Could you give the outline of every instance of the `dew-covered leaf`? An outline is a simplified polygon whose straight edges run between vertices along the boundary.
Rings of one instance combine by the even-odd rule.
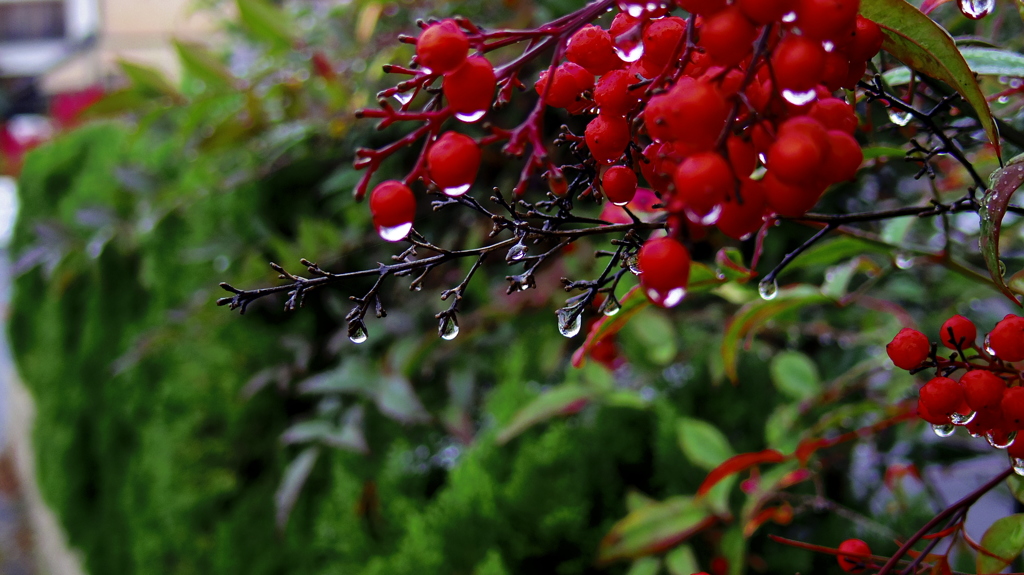
[[[981,219],[981,227],[979,240],[981,252],[994,284],[999,290],[1017,305],[1022,304],[1007,285],[1004,279],[1005,269],[1000,261],[999,244],[1002,222],[1012,197],[1024,182],[1024,155],[1013,157],[1003,168],[995,170],[990,178],[990,186],[983,198],[979,215]]]

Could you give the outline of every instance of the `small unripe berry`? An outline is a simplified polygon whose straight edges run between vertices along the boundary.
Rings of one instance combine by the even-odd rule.
[[[929,357],[931,345],[927,337],[921,332],[911,328],[903,328],[886,347],[886,352],[895,365],[901,369],[910,370],[917,367]]]
[[[496,79],[493,66],[487,58],[479,56],[468,58],[464,63],[455,70],[444,77],[442,89],[452,111],[465,116],[473,116],[489,109],[493,100],[496,83]]]
[[[646,241],[638,253],[638,262],[641,272],[640,278],[646,294],[654,304],[664,307],[674,307],[683,299],[688,281],[690,268],[690,256],[685,247],[675,239],[664,237]]]
[[[463,63],[468,54],[469,46],[468,39],[455,21],[447,19],[428,27],[422,32],[417,40],[416,47],[417,60],[421,66],[436,74],[443,74],[454,70]]]
[[[988,336],[988,345],[997,356],[1004,361],[1015,362],[1024,360],[1024,317],[1009,314],[995,326]]]
[[[856,539],[849,539],[844,541],[839,545],[838,550],[849,555],[837,554],[837,560],[839,565],[845,572],[854,573],[858,573],[866,570],[866,563],[870,560],[871,550],[867,543],[862,540]]]
[[[994,409],[999,407],[1006,389],[1006,382],[988,370],[971,370],[962,376],[959,383],[963,387],[966,401],[972,410],[979,411],[985,409]]]
[[[960,315],[954,315],[944,322],[939,331],[939,338],[941,343],[946,347],[954,350],[958,348],[967,349],[974,346],[977,335],[977,330],[974,324],[968,319]]]
[[[970,409],[966,402],[963,387],[955,381],[946,377],[935,377],[925,384],[920,391],[920,400],[932,414],[941,415],[951,415],[955,413],[969,413]]]
[[[431,180],[447,194],[455,196],[463,194],[474,181],[478,171],[481,159],[481,152],[476,142],[468,136],[452,131],[443,134],[431,145],[427,153],[427,164]]]
[[[391,180],[379,183],[370,194],[369,205],[374,225],[382,232],[381,236],[390,241],[399,241],[405,237],[404,234],[400,237],[387,235],[385,230],[396,230],[411,224],[415,216],[416,208],[416,202],[415,197],[410,189],[399,181]],[[404,233],[409,233],[407,228]]]
[[[613,166],[606,171],[602,177],[602,186],[605,196],[615,205],[624,205],[628,203],[632,200],[636,193],[638,185],[638,179],[634,170],[624,166]]]

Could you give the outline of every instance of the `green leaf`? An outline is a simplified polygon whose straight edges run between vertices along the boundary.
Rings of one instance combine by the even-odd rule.
[[[429,421],[430,417],[421,403],[408,379],[399,375],[387,375],[378,380],[374,396],[378,409],[387,416],[403,423],[423,423]]]
[[[691,497],[677,496],[656,504],[649,505],[630,513],[623,519],[616,523],[601,541],[598,552],[598,563],[605,564],[622,559],[632,559],[665,551],[674,547],[714,523],[715,519],[703,507],[696,505]]]
[[[173,42],[185,71],[198,79],[202,80],[210,89],[234,89],[236,79],[218,58],[204,46],[198,44],[175,41]]]
[[[765,425],[765,439],[768,446],[784,453],[792,453],[798,445],[800,436],[798,431],[794,431],[794,426],[799,416],[798,406],[794,404],[784,404],[778,406],[769,417]]]
[[[884,34],[883,49],[911,68],[949,84],[974,108],[998,156],[1001,146],[998,130],[987,101],[979,86],[976,78],[953,40],[945,30],[918,9],[904,0],[862,0],[860,10],[861,14],[879,25]]]
[[[994,285],[1005,295],[1018,306],[1022,305],[1004,281],[1004,270],[999,258],[999,242],[1002,222],[1012,197],[1024,182],[1024,154],[1013,158],[1002,168],[996,170],[990,178],[990,186],[983,199],[979,215],[981,219],[980,248]]]
[[[729,568],[728,571],[729,575],[740,575],[744,572],[746,563],[746,550],[747,544],[741,528],[737,526],[728,530],[722,538],[720,545],[723,557],[728,561]]]
[[[149,96],[168,96],[176,99],[180,98],[180,94],[161,71],[156,68],[119,59],[118,64],[122,71],[136,89]]]
[[[844,236],[813,246],[795,259],[786,269],[788,270],[823,265],[832,265],[866,253],[890,253],[888,249],[875,243],[865,241],[854,237]]]
[[[275,6],[263,0],[237,0],[240,22],[254,37],[271,44],[278,48],[288,48],[296,44],[292,33],[294,26],[287,14]]]
[[[275,494],[276,523],[278,528],[283,530],[304,484],[312,470],[320,453],[320,447],[309,447],[300,453],[286,468],[282,482]]]
[[[665,555],[665,564],[670,575],[691,575],[700,571],[693,549],[688,545],[681,545]]]
[[[778,390],[792,399],[800,401],[813,397],[821,392],[821,383],[817,367],[809,357],[802,353],[794,351],[786,351],[775,355],[771,361],[770,368],[770,374],[773,383]]]
[[[981,547],[996,557],[980,552],[977,556],[977,573],[999,573],[1024,551],[1024,514],[1014,514],[997,520],[985,533],[980,541]]]
[[[972,71],[981,75],[1019,77],[1024,77],[1024,55],[1014,52],[992,48],[969,46],[960,49],[962,56]],[[901,85],[909,83],[911,76],[910,70],[905,67],[897,67],[883,73],[883,77],[889,85]]]
[[[863,148],[863,155],[865,160],[875,159],[880,157],[893,158],[901,158],[906,156],[906,150],[900,148],[877,146]]]
[[[1008,486],[1012,494],[1019,502],[1024,503],[1024,477],[1014,474],[1007,479]]]
[[[621,305],[619,310],[615,315],[601,317],[594,328],[590,330],[585,341],[574,353],[571,360],[573,366],[578,368],[584,365],[587,353],[602,339],[617,333],[639,312],[649,306],[650,302],[640,290],[639,286],[635,286],[624,295],[619,301]]]
[[[727,459],[735,454],[728,440],[720,430],[708,422],[693,418],[681,417],[677,427],[677,439],[682,450],[689,460],[698,466],[706,470],[712,470]]]
[[[661,563],[659,559],[655,557],[643,557],[634,561],[626,575],[657,575],[661,567]]]
[[[809,286],[795,286],[797,287],[780,289],[774,299],[766,301],[760,300],[749,303],[738,310],[729,324],[720,346],[720,352],[726,374],[732,382],[737,382],[737,368],[738,354],[744,338],[752,335],[764,323],[787,311],[810,305],[832,302],[832,300],[817,290]]]
[[[506,443],[526,430],[536,424],[562,415],[566,415],[578,412],[595,398],[595,392],[590,389],[576,385],[563,385],[546,391],[520,410],[504,428],[498,433],[496,441],[500,444]]]

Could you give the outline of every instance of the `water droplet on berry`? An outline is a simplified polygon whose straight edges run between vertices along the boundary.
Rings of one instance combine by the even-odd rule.
[[[561,334],[567,338],[571,338],[575,336],[580,332],[582,325],[582,313],[573,313],[577,310],[575,308],[571,309],[564,308],[557,311],[558,325],[558,329]]]
[[[526,255],[529,248],[520,241],[520,242],[511,247],[508,252],[506,258],[507,261],[513,262],[522,260]]]
[[[1020,458],[1011,457],[1010,459],[1011,465],[1015,473],[1020,476],[1024,476],[1024,459]]]
[[[470,189],[471,185],[467,183],[461,186],[443,189],[443,192],[447,195],[451,197],[455,197],[460,196],[464,194]]]
[[[958,0],[958,6],[963,15],[970,19],[977,20],[983,18],[993,12],[996,4],[995,0]]]
[[[710,212],[702,216],[699,215],[687,208],[685,211],[687,217],[691,222],[705,226],[710,226],[716,224],[720,217],[722,212],[722,207],[720,203],[714,207]]]
[[[793,91],[788,89],[784,89],[781,94],[785,100],[790,103],[797,106],[802,106],[811,102],[817,98],[817,91],[813,89],[801,92]]]
[[[642,271],[639,266],[639,259],[638,254],[633,254],[626,259],[626,263],[629,269],[632,273],[636,275],[641,275]]]
[[[601,308],[601,312],[606,316],[613,316],[617,314],[622,309],[618,302],[615,298],[608,298],[604,303]]]
[[[685,298],[686,292],[685,288],[678,287],[672,289],[665,293],[652,289],[647,289],[646,293],[649,299],[657,305],[662,307],[669,308],[676,306]]]
[[[1006,432],[995,430],[991,430],[986,433],[986,441],[993,447],[999,449],[1007,449],[1013,444],[1017,434],[1017,431]]]
[[[457,319],[454,315],[445,315],[440,320],[438,332],[440,337],[445,340],[451,341],[457,337],[460,331]]]
[[[393,97],[403,106],[407,104],[411,101],[413,97],[413,93],[411,92],[400,92],[396,93]]]
[[[934,433],[939,437],[945,438],[950,436],[954,433],[956,428],[953,424],[938,424],[940,425],[933,424],[932,427]]]
[[[994,350],[990,344],[990,335],[986,334],[983,344],[983,348],[986,353],[992,356],[997,356]]]
[[[368,340],[368,335],[364,324],[360,321],[349,324],[348,333],[350,341],[356,344],[360,344]]]
[[[468,123],[473,123],[479,120],[486,114],[487,110],[481,110],[476,112],[465,114],[467,113],[456,113],[455,117],[461,121]]]
[[[758,291],[761,298],[765,300],[771,300],[778,296],[778,286],[777,281],[773,280],[765,280],[760,282],[758,286]]]
[[[913,266],[914,256],[901,251],[897,251],[895,255],[894,262],[897,268],[904,270],[909,269]]]
[[[827,40],[822,43],[823,49],[827,52],[831,52],[834,50],[835,46],[833,42]]]
[[[383,239],[390,242],[397,242],[407,237],[412,228],[412,222],[392,227],[378,227],[378,234]]]
[[[631,16],[635,18],[643,14],[645,7],[641,4],[630,3],[625,7],[625,11]]]
[[[630,63],[637,61],[643,56],[644,51],[643,44],[638,41],[632,41],[632,43],[619,43],[617,39],[617,43],[614,47],[615,51],[619,58],[625,62]],[[626,36],[625,34],[619,38]]]
[[[891,122],[899,126],[905,126],[909,124],[912,118],[912,114],[909,112],[905,112],[892,108],[888,109],[888,116]]]
[[[955,413],[951,414],[950,418],[951,422],[955,425],[966,425],[970,423],[976,418],[977,412],[973,411],[966,414]]]
[[[782,15],[782,22],[787,23],[791,23],[795,21],[797,17],[796,12],[790,12]]]

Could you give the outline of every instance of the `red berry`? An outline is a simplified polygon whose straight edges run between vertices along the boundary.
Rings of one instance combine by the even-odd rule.
[[[641,173],[651,188],[663,194],[668,192],[677,166],[682,162],[684,155],[671,143],[666,142],[662,143],[658,142],[648,145],[643,151],[643,161],[639,162]]]
[[[673,88],[670,92],[651,98],[644,112],[644,119],[649,135],[654,139],[660,141],[679,141],[691,147],[693,151],[706,151],[713,147],[725,125],[729,111],[728,103],[711,83],[699,81],[684,77]]]
[[[842,37],[845,33],[849,33],[855,25],[860,3],[860,0],[798,0],[796,10],[797,18],[796,23],[803,34],[811,38],[822,40],[831,40]]]
[[[748,178],[754,171],[757,165],[757,160],[755,148],[753,142],[738,136],[730,136],[726,142],[729,160],[734,173],[738,179]]]
[[[674,239],[666,237],[646,241],[638,253],[638,264],[642,273],[640,277],[646,294],[653,303],[665,307],[672,307],[678,304],[684,296],[689,277],[690,259],[689,253],[683,245]]]
[[[643,34],[644,60],[661,70],[669,63],[673,56],[681,51],[685,35],[686,23],[681,17],[669,17],[650,22],[646,27]]]
[[[848,76],[850,67],[848,58],[836,49],[831,52],[826,52],[825,57],[825,64],[822,75],[821,82],[828,90],[830,93],[840,89]]]
[[[771,58],[774,73],[780,90],[790,90],[796,92],[804,92],[813,88],[820,82],[825,69],[825,52],[819,41],[812,40],[804,36],[789,34],[777,46]]]
[[[824,98],[814,102],[808,115],[818,121],[828,130],[840,130],[852,135],[855,133],[858,123],[853,107],[838,98]]]
[[[988,345],[997,357],[1004,361],[1015,362],[1024,360],[1024,318],[1011,314],[1006,316],[993,328],[988,337]]]
[[[862,540],[856,539],[847,539],[840,544],[838,548],[839,551],[848,555],[841,554],[836,556],[839,565],[845,572],[854,573],[858,573],[865,570],[868,562],[870,561],[871,550],[867,543]]]
[[[380,183],[375,187],[370,196],[369,205],[374,225],[379,229],[395,229],[411,224],[415,216],[416,208],[416,202],[415,197],[410,189],[399,181],[391,180]],[[390,241],[398,241],[404,238],[403,234],[402,237],[385,237]]]
[[[623,117],[600,114],[589,123],[585,130],[585,140],[593,156],[598,162],[607,164],[612,163],[621,157],[630,140],[630,131],[628,123]]]
[[[1024,440],[1020,441],[1014,441],[1007,449],[1007,453],[1009,457],[1016,459],[1024,459]]]
[[[858,170],[863,162],[863,152],[859,144],[854,137],[844,131],[836,130],[827,131],[829,142],[829,147],[823,164],[824,172],[829,182],[836,183],[855,179]]]
[[[795,185],[801,185],[814,180],[829,151],[829,137],[823,126],[808,116],[799,116],[789,120],[780,127],[779,136],[769,149],[767,155],[767,167],[780,181]]]
[[[674,182],[676,186],[676,197],[699,218],[708,214],[717,206],[722,203],[734,188],[735,180],[729,165],[720,154],[712,152],[703,152],[689,157],[679,165],[674,176]],[[670,209],[677,211],[675,206],[670,205]]]
[[[630,202],[635,195],[638,185],[638,179],[636,173],[631,169],[624,166],[613,166],[606,171],[602,177],[602,187],[607,198],[615,205],[624,205]]]
[[[925,384],[920,391],[920,400],[932,414],[941,415],[951,415],[955,413],[969,413],[970,409],[966,402],[963,387],[955,381],[946,377],[935,377]]]
[[[886,352],[894,364],[901,369],[910,370],[917,367],[929,357],[931,345],[927,337],[921,332],[911,328],[903,328],[886,347]]]
[[[851,61],[867,61],[876,55],[879,51],[883,42],[884,37],[882,32],[878,25],[872,21],[858,15],[856,19],[855,30],[851,45],[846,49]]]
[[[817,182],[812,182],[800,185],[795,185],[782,182],[773,173],[769,171],[762,180],[764,187],[767,207],[775,213],[784,217],[796,218],[803,215],[816,205],[825,189],[824,185]]]
[[[963,387],[966,400],[971,409],[976,411],[999,408],[1006,388],[1006,382],[988,370],[970,370],[962,376],[959,383]]]
[[[594,100],[602,114],[625,116],[638,104],[640,91],[636,90],[630,90],[629,86],[638,82],[626,70],[613,70],[603,75],[597,82],[594,91]]]
[[[496,79],[493,67],[487,58],[479,56],[466,58],[464,63],[455,70],[444,77],[442,88],[450,107],[455,113],[467,116],[473,116],[490,108],[496,85]]]
[[[619,67],[623,64],[615,52],[611,35],[602,28],[592,25],[587,25],[573,33],[569,41],[565,56],[566,60],[573,62],[581,66],[593,75],[600,75]]]
[[[594,83],[593,76],[577,64],[570,62],[564,62],[555,69],[553,83],[548,91],[546,101],[549,106],[560,108],[569,108],[575,105],[582,92],[593,87]],[[537,93],[543,97],[547,84],[547,69],[541,73],[535,87]]]
[[[951,423],[951,420],[949,416],[936,415],[930,412],[925,404],[921,400],[919,396],[917,404],[917,415],[923,420],[933,425],[947,425]],[[971,424],[968,424],[968,428],[970,429]]]
[[[1001,409],[1004,420],[1015,429],[1021,429],[1024,424],[1024,388],[1020,387],[1013,387],[1005,390],[1001,403]]]
[[[475,179],[478,171],[481,159],[481,152],[479,147],[473,139],[465,135],[455,132],[446,132],[431,145],[427,153],[427,163],[431,178],[436,185],[450,195],[460,195],[465,192]]]
[[[676,0],[676,4],[684,10],[693,14],[702,15],[710,15],[726,8],[727,0]]]
[[[706,18],[700,31],[700,43],[715,62],[727,67],[736,65],[751,53],[752,45],[757,33],[755,26],[745,17],[738,7],[731,6]]]
[[[968,319],[960,315],[954,315],[945,321],[939,331],[939,338],[941,343],[946,347],[954,350],[959,348],[966,349],[974,347],[977,336],[977,330],[974,324]]]
[[[762,182],[743,178],[739,198],[733,193],[722,205],[722,210],[716,225],[725,235],[735,239],[743,239],[758,230],[763,223],[763,216],[765,208],[765,196]]]
[[[795,5],[795,0],[737,0],[735,4],[742,10],[745,15],[753,21],[762,25],[771,23],[781,19],[786,14],[792,11]]]
[[[454,70],[463,63],[468,54],[469,46],[469,40],[454,20],[447,19],[428,27],[422,32],[417,40],[416,47],[417,60],[421,66],[436,74],[443,74]]]

